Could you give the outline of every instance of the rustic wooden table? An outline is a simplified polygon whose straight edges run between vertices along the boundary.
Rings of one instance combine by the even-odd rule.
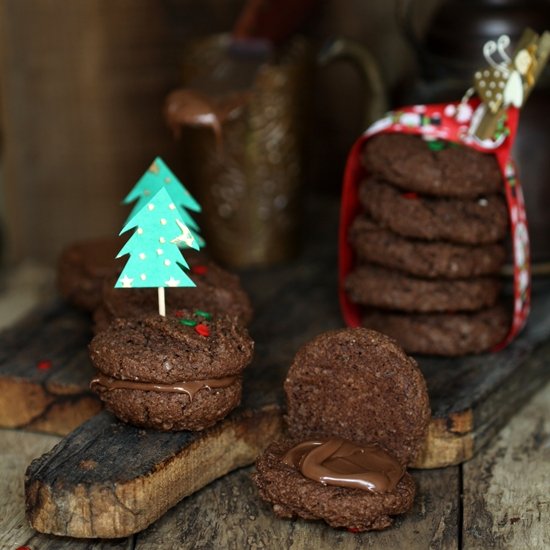
[[[259,500],[250,478],[251,467],[238,470],[220,479],[183,501],[141,534],[117,541],[82,541],[37,534],[27,524],[24,513],[24,473],[30,460],[49,450],[60,439],[54,436],[0,429],[0,549],[12,550],[24,544],[33,550],[136,549],[142,550],[199,549],[311,549],[334,548],[351,549],[369,547],[388,549],[441,549],[480,548],[541,549],[550,547],[550,521],[548,491],[550,484],[550,385],[543,389],[528,403],[481,453],[465,464],[438,470],[414,471],[414,476],[418,484],[418,494],[413,511],[385,532],[356,535],[331,529],[321,524],[281,521],[274,518],[268,506]]]
[[[379,533],[356,534],[333,530],[320,523],[275,520],[268,506],[259,500],[250,478],[251,468],[240,469],[214,482],[181,502],[143,532],[117,541],[93,541],[62,538],[34,533],[25,519],[24,474],[30,460],[49,450],[60,438],[55,436],[14,430],[0,430],[0,550],[14,550],[20,546],[27,546],[33,550],[134,548],[139,549],[251,548],[280,549],[362,548],[369,547],[394,549],[403,548],[424,549],[489,548],[538,549],[550,547],[550,520],[548,493],[550,485],[550,385],[544,387],[520,410],[497,436],[471,460],[461,465],[433,470],[419,470],[412,472],[419,487],[413,511],[397,521],[392,529]],[[51,291],[48,272],[26,267],[11,277],[0,298],[0,328],[8,325]]]

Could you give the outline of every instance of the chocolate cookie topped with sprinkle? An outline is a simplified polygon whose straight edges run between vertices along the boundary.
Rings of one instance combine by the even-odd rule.
[[[248,296],[242,287],[238,276],[223,269],[203,254],[190,251],[185,254],[190,267],[191,276],[196,287],[166,288],[166,302],[172,314],[179,310],[189,308],[196,308],[219,314],[225,314],[237,318],[243,325],[247,325],[252,317],[252,307]],[[121,289],[114,288],[115,278],[109,278],[104,281],[102,292],[102,302],[99,308],[94,312],[95,333],[107,328],[114,318],[133,318],[148,314],[152,314],[158,311],[157,289],[151,288]]]
[[[112,412],[123,421],[139,426],[166,431],[189,430],[203,430],[220,420],[240,403],[242,384],[242,370],[252,361],[253,343],[244,327],[235,318],[190,308],[165,317],[152,315],[129,319],[116,319],[108,329],[96,335],[90,345],[90,357],[98,372],[91,385]]]
[[[448,197],[471,199],[484,195],[500,192],[502,188],[502,178],[496,158],[492,155],[476,151],[471,148],[442,141],[427,141],[418,136],[395,133],[375,136],[366,143],[363,153],[363,163],[370,173],[407,191],[414,191],[439,197]]]

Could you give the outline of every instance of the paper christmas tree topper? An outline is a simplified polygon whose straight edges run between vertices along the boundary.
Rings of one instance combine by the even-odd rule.
[[[122,202],[126,204],[137,201],[127,219],[127,223],[131,223],[132,219],[143,207],[146,202],[162,188],[167,190],[180,211],[181,218],[184,224],[189,227],[193,236],[198,242],[201,248],[206,244],[199,234],[199,228],[197,224],[187,211],[189,209],[198,212],[202,211],[200,206],[160,157],[156,157],[145,174],[139,180]]]
[[[191,287],[195,285],[183,269],[188,266],[178,246],[181,242],[191,249],[199,250],[199,245],[189,229],[182,220],[178,209],[166,189],[162,188],[154,196],[150,198],[141,210],[123,227],[121,234],[133,228],[136,230],[116,257],[131,255],[114,286],[119,288],[154,287],[162,288],[167,287]]]
[[[194,283],[183,270],[189,267],[179,247],[199,250],[204,241],[193,232],[199,228],[187,212],[186,207],[199,212],[200,207],[162,160],[157,157],[148,170],[122,202],[127,203],[137,200],[136,204],[120,233],[135,229],[133,234],[120,251],[117,257],[129,254],[130,256],[115,284],[115,288],[158,288],[159,314],[166,315],[164,287],[195,287]]]
[[[161,188],[165,186],[177,205],[189,210],[196,212],[201,212],[201,207],[184,186],[181,182],[168,167],[160,157],[156,157],[148,169],[128,194],[123,201],[124,205],[137,201],[129,217],[129,219],[142,208],[143,204]]]

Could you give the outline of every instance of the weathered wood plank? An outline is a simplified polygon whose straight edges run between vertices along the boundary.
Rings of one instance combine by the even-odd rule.
[[[550,354],[550,292],[546,291],[535,294],[531,317],[525,330],[513,344],[499,353],[473,356],[460,359],[449,359],[418,357],[419,363],[426,377],[432,408],[432,419],[425,448],[416,464],[420,467],[443,466],[449,464],[457,464],[469,459],[491,439],[508,421],[518,409],[524,403],[550,378],[550,370],[546,367]]]
[[[418,492],[413,511],[396,521],[395,526],[387,531],[357,534],[331,529],[321,522],[285,521],[275,518],[269,506],[260,500],[250,476],[251,468],[242,469],[211,484],[200,492],[185,500],[145,531],[136,536],[136,550],[164,550],[168,548],[226,548],[230,549],[255,548],[303,550],[329,548],[348,550],[363,548],[429,548],[451,550],[458,549],[459,509],[459,488],[458,467],[414,473],[418,485]]]
[[[464,515],[463,536],[464,547],[474,549],[498,548],[521,549],[526,548],[541,549],[550,547],[550,503],[549,499],[550,473],[550,385],[547,385],[497,436],[484,452],[463,466]]]
[[[67,539],[39,534],[32,529],[25,518],[24,487],[24,471],[29,461],[50,449],[60,438],[50,435],[29,433],[7,430],[0,430],[1,443],[0,450],[0,508],[3,512],[0,516],[0,550],[13,550],[20,546],[28,546],[33,549],[48,550],[90,550],[109,549],[118,550],[129,549],[133,547],[133,538],[113,543],[106,541],[98,542]]]
[[[26,484],[26,502],[27,516],[32,526],[39,532],[83,538],[113,538],[124,537],[144,529],[183,498],[236,468],[249,464],[280,431],[280,417],[267,408],[254,411],[238,411],[215,426],[203,432],[162,433],[123,425],[105,411],[83,425],[63,440],[49,453],[32,462],[27,471]]]
[[[37,309],[14,327],[0,334],[0,427],[23,428],[61,434],[67,433],[101,410],[101,403],[88,387],[93,371],[87,352],[87,345],[91,337],[90,321],[88,316],[68,308],[60,302],[54,302]],[[52,366],[41,370],[40,362],[47,362]]]

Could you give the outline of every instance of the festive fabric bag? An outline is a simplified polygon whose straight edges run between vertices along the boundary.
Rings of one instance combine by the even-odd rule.
[[[529,241],[524,203],[521,187],[510,153],[516,135],[519,112],[516,107],[511,106],[502,111],[497,129],[492,139],[480,139],[470,130],[485,105],[478,98],[453,103],[410,106],[390,112],[382,119],[373,124],[355,143],[349,155],[344,176],[339,235],[339,295],[342,313],[346,324],[353,327],[362,325],[361,307],[350,301],[344,287],[345,279],[357,262],[348,240],[348,233],[351,222],[362,212],[358,196],[358,185],[368,173],[368,167],[363,166],[360,157],[365,143],[374,136],[384,133],[404,133],[422,136],[426,140],[442,140],[459,144],[496,157],[500,168],[509,215],[511,241],[513,245],[513,280],[514,294],[513,319],[506,337],[493,349],[500,350],[513,340],[525,324],[529,312],[530,290]]]

